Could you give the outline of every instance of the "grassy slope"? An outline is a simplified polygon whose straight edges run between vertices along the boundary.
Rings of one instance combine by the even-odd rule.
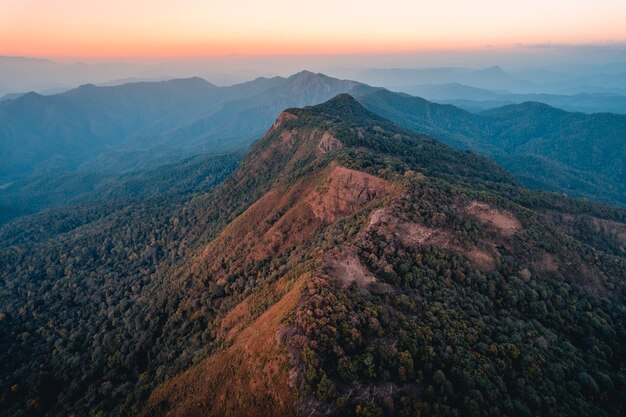
[[[601,252],[613,238],[603,233],[594,247],[582,241],[552,218],[555,197],[562,205],[559,211],[575,218],[583,213],[625,221],[623,211],[518,189],[508,177],[475,156],[459,153],[400,129],[364,111],[349,98],[342,97],[309,110],[289,110],[287,119],[255,149],[259,151],[295,148],[276,175],[277,181],[267,194],[233,222],[192,264],[195,277],[226,285],[250,274],[248,258],[269,262],[272,274],[255,280],[259,288],[220,321],[228,329],[217,334],[227,346],[155,390],[144,415],[184,415],[203,409],[208,415],[268,412],[274,415],[302,414],[373,415],[420,412],[424,415],[489,414],[504,412],[514,416],[540,412],[559,398],[559,412],[620,414],[624,384],[604,385],[603,378],[621,382],[624,290],[625,259]],[[352,178],[374,174],[384,178],[388,197],[365,200],[339,217],[318,217],[314,214],[337,209],[353,193],[345,192],[342,198],[310,198],[310,193],[338,195],[325,185],[338,176],[337,171],[324,180],[329,159],[352,169]],[[323,135],[311,133],[311,129],[324,129],[342,144],[330,152],[306,156]],[[293,407],[284,408],[285,397],[275,396],[287,379]],[[363,190],[348,181],[339,181],[340,187],[362,196]],[[268,334],[264,323],[273,317],[272,338],[265,344],[257,343]],[[277,362],[290,361],[278,374],[269,371]],[[595,353],[596,348],[612,351],[610,357]],[[554,345],[552,353],[541,352],[545,343]],[[288,292],[271,289],[283,285],[293,285]],[[561,378],[564,374],[576,380],[573,386]],[[580,334],[592,334],[592,340],[580,340]],[[267,293],[274,295],[269,303],[261,301]],[[586,317],[604,322],[596,327]],[[538,390],[545,393],[541,399],[533,397]],[[221,363],[235,363],[226,371]],[[596,388],[588,388],[590,374]],[[260,337],[251,344],[248,334]],[[323,201],[323,210],[312,201]],[[258,313],[250,316],[251,304]]]

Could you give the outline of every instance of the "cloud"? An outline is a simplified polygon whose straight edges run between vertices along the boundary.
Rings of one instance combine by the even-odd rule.
[[[550,42],[536,43],[516,43],[512,46],[516,48],[525,49],[539,49],[564,50],[591,49],[597,50],[600,49],[605,49],[614,51],[617,50],[626,50],[626,39],[620,41],[614,40],[598,42],[584,43],[554,43]]]

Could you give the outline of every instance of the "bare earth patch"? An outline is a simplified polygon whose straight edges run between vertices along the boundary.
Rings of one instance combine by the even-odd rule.
[[[279,128],[287,122],[292,120],[296,120],[297,116],[293,114],[286,112],[281,112],[278,116],[273,124],[269,130],[268,129],[267,135],[272,133],[277,129]]]
[[[602,233],[606,235],[613,236],[617,240],[623,245],[626,246],[626,224],[621,223],[613,221],[592,217],[591,219],[591,223],[597,231]]]
[[[293,147],[295,144],[296,137],[298,133],[297,130],[293,129],[294,130],[285,130],[281,132],[279,136],[279,140],[274,144],[279,145],[288,148]]]
[[[319,189],[307,197],[306,201],[314,217],[330,223],[335,221],[340,216],[356,212],[368,202],[382,197],[390,192],[391,186],[387,181],[366,173],[337,166],[332,171],[327,180]]]
[[[493,208],[485,203],[474,201],[466,208],[467,213],[472,217],[480,222],[491,226],[498,230],[502,234],[509,237],[522,228],[522,226],[518,219],[511,213],[507,211]]]
[[[469,250],[465,250],[459,247],[458,251],[462,254],[469,258],[472,263],[476,266],[478,270],[483,271],[494,271],[496,268],[496,260],[494,256],[490,253],[484,250],[477,248],[473,248]]]
[[[295,246],[309,238],[321,228],[343,217],[353,214],[372,202],[385,196],[393,191],[393,185],[382,179],[369,174],[335,165],[331,165],[314,180],[310,180],[291,186],[283,192],[270,192],[258,200],[223,230],[221,234],[204,248],[192,265],[194,273],[212,276],[220,285],[225,277],[221,264],[223,259],[233,266],[245,259],[262,260]]]
[[[548,253],[544,253],[541,257],[535,264],[537,269],[542,272],[555,272],[559,270],[559,264],[556,257],[553,255]]]
[[[323,133],[318,145],[318,151],[322,153],[326,153],[339,148],[344,147],[341,141],[333,136],[331,133],[327,131]]]
[[[348,286],[355,281],[359,287],[364,288],[376,281],[375,276],[362,264],[353,248],[345,245],[326,254],[324,258],[326,266],[326,273],[333,278],[340,280],[346,286]]]
[[[497,250],[493,249],[488,251],[477,247],[473,247],[468,249],[464,247],[456,240],[452,231],[448,231],[436,228],[431,228],[424,225],[412,222],[402,222],[391,214],[389,208],[383,208],[374,211],[371,216],[366,230],[374,230],[388,240],[395,238],[399,240],[404,244],[408,246],[423,245],[432,245],[450,250],[468,258],[477,269],[483,271],[491,271],[496,269]]]

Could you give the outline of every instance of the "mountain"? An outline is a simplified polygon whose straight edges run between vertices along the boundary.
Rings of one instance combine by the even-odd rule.
[[[604,66],[588,66],[571,64],[549,68],[540,68],[521,70],[505,70],[497,65],[480,69],[456,67],[422,68],[378,68],[363,70],[339,71],[342,75],[368,84],[420,95],[415,89],[427,85],[461,84],[465,86],[515,94],[573,95],[598,93],[623,96],[626,83],[626,67],[623,62]]]
[[[626,65],[621,64],[622,72],[606,73],[597,73],[583,76],[564,84],[569,87],[569,84],[585,85],[602,88],[619,88],[623,89],[626,84]]]
[[[14,93],[22,91],[34,91],[41,92],[46,90],[59,88],[67,90],[81,84],[106,82],[112,79],[126,77],[130,74],[136,74],[143,70],[139,66],[121,62],[111,63],[100,63],[86,64],[82,63],[66,64],[46,59],[14,56],[0,56],[0,78],[2,85],[0,92],[4,89],[5,93]]]
[[[209,185],[221,181],[237,167],[243,156],[243,151],[223,154],[215,153],[196,155],[174,163],[164,164],[158,167],[127,172],[122,174],[76,173],[37,177],[24,183],[12,184],[0,192],[0,223],[5,223],[14,218],[52,207],[133,199],[174,193],[183,194],[202,191]]]
[[[478,112],[493,108],[511,104],[519,104],[529,101],[539,102],[568,111],[591,113],[605,112],[626,114],[626,96],[617,94],[601,93],[581,93],[572,95],[542,94],[518,94],[502,91],[494,91],[472,87],[456,83],[432,84],[402,87],[399,91],[418,96],[444,104],[452,104],[470,111]]]
[[[252,81],[227,87],[218,87],[200,78],[183,79],[158,82],[140,82],[108,87],[85,85],[65,93],[47,96],[31,93],[0,102],[0,222],[43,209],[71,203],[103,201],[102,197],[113,194],[97,192],[99,184],[113,184],[120,175],[148,172],[198,155],[227,154],[245,149],[268,128],[283,108],[320,103],[339,93],[350,92],[372,110],[408,128],[435,136],[462,150],[469,149],[493,158],[510,170],[527,185],[540,189],[624,204],[623,157],[622,116],[604,114],[584,115],[569,113],[562,117],[546,108],[545,113],[554,114],[552,119],[543,118],[544,108],[522,104],[511,108],[505,113],[472,114],[451,106],[443,106],[413,97],[384,92],[353,81],[341,80],[305,71],[287,77],[259,78]],[[453,90],[474,96],[486,94],[486,90],[455,84]],[[516,146],[503,145],[512,133],[516,137]],[[554,152],[555,145],[562,148],[562,152]],[[150,191],[138,193],[147,196]]]
[[[5,219],[32,212],[45,207],[77,201],[78,195],[93,187],[95,178],[114,177],[124,173],[144,171],[200,154],[222,154],[245,149],[269,127],[281,110],[287,107],[318,104],[359,84],[304,71],[290,77],[259,78],[253,81],[228,87],[218,87],[200,78],[183,79],[158,82],[141,82],[109,87],[86,85],[62,94],[47,96],[29,93],[15,99],[0,102],[0,203],[6,215],[0,216]],[[43,183],[53,184],[47,195]]]
[[[288,77],[260,78],[248,83],[222,88],[224,97],[228,100],[215,112],[190,124],[163,135],[158,139],[163,146],[187,146],[197,149],[219,149],[226,143],[231,147],[235,144],[242,146],[247,146],[267,129],[282,109],[292,106],[302,106],[321,103],[340,93],[349,91],[360,84],[352,81],[341,80],[307,71],[303,71]]]
[[[0,97],[0,101],[12,100],[20,97],[26,93],[9,93]]]
[[[396,89],[411,86],[427,84],[434,84],[457,83],[478,88],[514,90],[529,88],[529,83],[518,77],[508,73],[498,66],[494,66],[482,69],[472,69],[456,67],[428,68],[416,69],[406,68],[370,69],[354,74],[355,79],[368,84]]]
[[[115,87],[97,87],[93,85],[85,85],[62,94],[45,96],[30,92],[18,98],[0,103],[0,147],[2,156],[0,172],[0,178],[7,181],[29,174],[63,172],[74,170],[96,156],[113,148],[122,146],[134,138],[154,135],[210,110],[212,103],[210,91],[217,88],[206,81],[197,79],[175,80],[157,83],[138,83]]]
[[[528,102],[517,105],[510,105],[474,114],[449,105],[440,105],[420,98],[385,90],[360,89],[353,92],[366,108],[407,128],[432,135],[457,148],[470,150],[492,158],[509,170],[526,185],[545,190],[626,205],[626,175],[624,159],[626,152],[626,116],[607,113],[587,114],[566,112],[541,103]]]
[[[233,416],[534,415],[544,414],[621,416],[626,410],[625,342],[626,210],[524,189],[510,174],[486,158],[453,149],[432,138],[407,130],[369,111],[346,93],[320,105],[283,111],[264,136],[254,144],[237,170],[220,185],[186,196],[154,196],[122,205],[115,203],[50,210],[16,220],[0,229],[0,415]]]
[[[189,155],[192,150],[230,150],[247,145],[269,127],[280,110],[286,107],[319,103],[357,84],[303,71],[288,78],[259,79],[242,85],[219,88],[199,78],[184,79],[159,82],[139,82],[110,87],[100,87],[85,85],[62,94],[47,96],[30,93],[13,100],[0,102],[0,148],[2,155],[0,162],[0,182],[8,182],[27,175],[36,174],[64,173],[69,171],[118,172],[173,155]]]
[[[454,82],[456,83],[432,84],[427,84],[411,86],[406,86],[402,88],[401,92],[422,97],[429,100],[462,100],[481,101],[494,100],[500,97],[500,95],[506,93],[501,91],[497,92],[486,89],[473,87]]]

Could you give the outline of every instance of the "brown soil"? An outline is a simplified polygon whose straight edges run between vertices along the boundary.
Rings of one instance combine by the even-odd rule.
[[[320,140],[318,145],[318,149],[319,153],[326,153],[339,148],[344,147],[341,141],[333,136],[330,132],[324,132]]]
[[[261,259],[303,242],[323,226],[330,224],[359,210],[371,202],[379,199],[388,194],[392,188],[390,184],[384,180],[365,173],[348,169],[338,166],[330,166],[316,187],[308,183],[301,192],[297,192],[297,198],[291,198],[288,193],[286,197],[290,202],[284,210],[284,214],[267,230],[253,240],[254,248],[250,250],[256,259]],[[276,204],[276,196],[268,198],[267,204]]]
[[[428,227],[424,225],[412,222],[402,222],[392,215],[389,208],[383,208],[374,211],[371,216],[366,230],[376,230],[377,233],[385,236],[387,240],[398,239],[404,244],[408,246],[419,245],[433,245],[450,250],[468,258],[477,269],[483,271],[493,271],[496,267],[496,260],[498,256],[496,249],[486,250],[476,247],[468,249],[463,247],[455,238],[453,231],[449,231],[441,229]]]
[[[292,313],[300,298],[303,283],[308,279],[305,275],[292,284],[291,290],[250,325],[244,329],[235,337],[231,346],[209,357],[200,363],[157,388],[151,395],[145,410],[141,415],[145,417],[220,416],[246,416],[255,417],[295,415],[293,391],[290,387],[293,383],[289,370],[286,348],[282,343],[283,320]]]
[[[596,231],[600,232],[606,235],[612,236],[623,245],[626,245],[626,224],[621,223],[613,221],[601,219],[595,217],[591,217],[590,221]]]
[[[342,282],[344,286],[348,286],[355,281],[359,287],[364,288],[376,281],[375,276],[362,264],[353,248],[349,246],[345,245],[329,252],[324,256],[325,266],[325,271],[329,276]]]
[[[217,336],[218,339],[230,341],[243,330],[248,323],[252,316],[250,306],[252,295],[236,305],[220,322],[220,325]]]
[[[266,135],[272,134],[274,132],[285,124],[286,122],[297,119],[297,116],[291,113],[285,112],[281,112],[271,127],[268,131]]]
[[[393,191],[394,186],[384,180],[365,173],[344,168],[334,164],[321,171],[318,175],[285,188],[267,193],[227,226],[218,237],[208,244],[191,263],[191,270],[194,275],[203,277],[210,276],[219,284],[223,284],[229,270],[235,270],[250,261],[260,261],[277,255],[304,242],[324,227],[343,217],[350,215]],[[200,286],[193,291],[203,291]]]
[[[535,263],[535,267],[541,272],[555,272],[559,270],[559,264],[556,257],[553,255],[548,253],[544,253],[539,260]]]
[[[253,311],[258,310],[260,305],[265,305],[268,298],[277,295],[285,294],[291,290],[291,283],[284,278],[275,282],[270,286],[255,292],[238,304],[224,317],[220,320],[220,324],[217,335],[218,340],[232,341],[243,330],[253,322],[255,318]]]
[[[338,218],[357,211],[370,201],[381,198],[389,193],[391,189],[391,184],[384,180],[366,173],[336,166],[319,189],[310,194],[305,200],[311,211],[313,216],[325,222],[332,223]]]
[[[510,212],[493,208],[485,203],[474,201],[466,208],[467,213],[472,217],[482,223],[493,227],[503,235],[508,236],[512,235],[522,228],[522,226],[518,219],[512,214]]]
[[[484,250],[477,248],[473,248],[469,250],[466,250],[462,248],[457,248],[456,251],[470,259],[470,260],[478,270],[483,271],[494,271],[496,268],[496,259],[494,255]],[[455,250],[454,248],[451,250]]]

